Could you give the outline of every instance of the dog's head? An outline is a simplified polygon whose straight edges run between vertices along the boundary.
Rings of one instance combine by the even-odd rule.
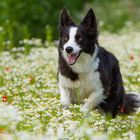
[[[59,52],[63,54],[62,55],[68,64],[71,65],[75,64],[75,63],[79,58],[81,53],[87,53],[91,55],[93,54],[95,49],[95,45],[97,42],[97,35],[98,37],[97,28],[97,24],[95,15],[92,9],[90,9],[82,21],[79,25],[76,25],[71,18],[67,10],[64,8],[61,13],[60,17],[59,26],[60,37],[59,48]]]

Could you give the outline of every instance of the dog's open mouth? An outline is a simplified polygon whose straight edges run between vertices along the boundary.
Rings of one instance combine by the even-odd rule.
[[[76,61],[79,56],[80,52],[76,53],[67,54],[67,60],[69,65],[73,65]]]

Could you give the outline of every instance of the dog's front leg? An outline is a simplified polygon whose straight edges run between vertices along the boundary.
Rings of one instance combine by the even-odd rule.
[[[61,103],[65,108],[69,108],[70,102],[70,89],[66,87],[59,86],[59,88],[61,96]]]
[[[82,112],[87,112],[91,110],[95,107],[105,98],[103,94],[103,92],[101,89],[100,91],[96,91],[92,92],[91,93],[84,104],[81,109]]]

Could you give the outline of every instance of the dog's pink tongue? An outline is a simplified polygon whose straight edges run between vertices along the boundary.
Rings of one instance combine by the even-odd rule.
[[[77,55],[75,54],[69,54],[67,55],[68,59],[68,63],[70,64],[73,64],[75,62]]]

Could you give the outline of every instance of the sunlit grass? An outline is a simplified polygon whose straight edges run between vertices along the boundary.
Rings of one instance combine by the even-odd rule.
[[[59,139],[98,139],[124,139],[128,140],[139,139],[140,123],[139,119],[140,115],[139,110],[136,114],[127,116],[119,116],[114,119],[110,119],[96,110],[88,113],[86,115],[80,112],[81,105],[71,105],[69,110],[63,109],[59,101],[60,97],[57,84],[57,49],[52,45],[48,48],[32,48],[29,54],[25,52],[26,48],[16,49],[11,52],[0,52],[0,95],[1,99],[0,108],[0,139],[18,139],[22,140],[35,139],[54,139],[52,140]],[[126,92],[130,92],[140,93],[140,64],[139,66],[140,58],[140,33],[134,32],[130,33],[125,33],[121,35],[103,34],[100,39],[102,45],[115,54],[120,61],[121,70],[123,75]],[[8,98],[6,102],[1,101],[4,94]]]

